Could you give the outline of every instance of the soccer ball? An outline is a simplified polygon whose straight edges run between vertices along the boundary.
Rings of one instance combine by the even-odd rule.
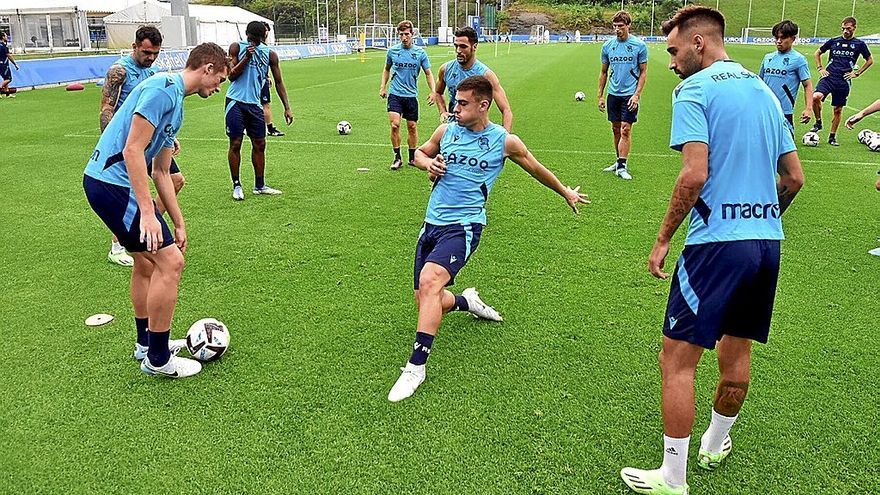
[[[870,150],[876,152],[880,152],[880,134],[874,133],[870,138],[866,144]]]
[[[575,100],[578,101],[584,101],[585,99],[585,95],[583,92],[579,91],[575,93]]]
[[[818,134],[814,132],[807,132],[803,137],[802,141],[805,146],[814,147],[818,146],[820,139]]]
[[[337,130],[340,135],[346,135],[350,134],[352,128],[351,124],[347,121],[340,121],[337,125]]]
[[[204,318],[194,323],[188,330],[186,338],[186,345],[188,350],[197,360],[205,362],[219,359],[229,347],[230,339],[229,331],[223,323],[213,318]]]
[[[859,143],[867,145],[872,136],[876,133],[868,129],[864,129],[858,133],[858,139]]]

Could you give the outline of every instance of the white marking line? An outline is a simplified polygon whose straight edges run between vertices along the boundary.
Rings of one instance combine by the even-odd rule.
[[[328,146],[382,147],[387,147],[388,143],[371,143],[338,141],[334,142],[326,141],[314,141],[292,140],[283,139],[281,140],[271,140],[273,146],[278,144],[299,145]],[[572,150],[548,149],[536,149],[531,151],[542,153],[570,154],[581,155],[615,155],[615,153],[606,151]],[[801,159],[801,162],[823,164],[872,166],[876,166],[878,163],[870,162],[852,162],[819,160]],[[658,157],[659,158],[680,158],[680,154],[664,153],[631,153],[631,156]],[[177,139],[184,141],[223,142],[228,142],[228,139],[222,138],[198,138],[191,137]],[[96,138],[100,135],[64,134],[65,138],[84,137]]]

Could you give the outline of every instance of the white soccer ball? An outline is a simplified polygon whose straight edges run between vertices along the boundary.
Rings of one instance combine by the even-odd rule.
[[[867,143],[868,148],[872,151],[876,152],[880,152],[880,134],[876,133],[870,137]]]
[[[586,98],[584,93],[580,91],[577,91],[575,95],[575,100],[578,101],[584,101],[585,99]]]
[[[814,147],[818,146],[820,139],[818,134],[814,132],[807,132],[803,137],[802,141],[805,146]]]
[[[205,362],[219,359],[225,352],[228,348],[230,343],[230,335],[226,326],[218,320],[211,318],[205,318],[195,322],[188,330],[186,338],[186,347],[196,360]]]
[[[340,121],[337,125],[337,130],[340,135],[346,135],[350,134],[352,128],[351,124],[347,121]]]
[[[858,139],[859,143],[867,145],[872,136],[876,133],[868,129],[864,129],[858,133]]]

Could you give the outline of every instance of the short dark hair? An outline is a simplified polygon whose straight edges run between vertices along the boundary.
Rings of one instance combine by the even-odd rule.
[[[790,20],[784,20],[774,25],[772,29],[772,33],[774,38],[778,37],[785,38],[797,36],[799,32],[799,28],[797,24]]]
[[[154,46],[161,46],[163,39],[161,33],[158,28],[151,26],[140,26],[136,32],[135,37],[135,42],[139,44],[148,39]]]
[[[186,69],[198,69],[210,63],[214,64],[215,68],[224,67],[228,72],[230,69],[230,63],[225,50],[215,43],[207,42],[199,45],[192,49],[188,57],[186,64]]]
[[[625,11],[621,10],[616,13],[612,19],[612,22],[622,22],[627,25],[629,25],[632,23],[632,19],[629,13]]]
[[[850,16],[843,19],[842,24],[852,24],[853,26],[857,26],[857,22],[855,17]]]
[[[478,36],[476,32],[472,27],[468,26],[464,26],[456,29],[454,33],[454,37],[467,37],[471,44],[476,44],[478,41]]]
[[[412,33],[414,30],[413,24],[410,20],[405,20],[398,23],[397,27],[397,31],[400,32],[404,32],[402,31],[408,30]]]
[[[487,100],[491,103],[493,100],[493,91],[492,84],[485,76],[470,76],[462,81],[457,87],[457,91],[472,91],[477,96],[479,100]]]
[[[269,23],[265,21],[260,21],[264,24],[267,34],[270,30],[271,32],[271,27]]]
[[[680,32],[688,30],[702,23],[708,23],[714,25],[718,30],[719,36],[723,38],[725,31],[725,20],[723,14],[714,8],[697,5],[690,5],[680,9],[668,20],[663,22],[661,27],[664,34],[668,36],[677,26]]]
[[[247,24],[246,29],[246,35],[249,40],[258,41],[262,41],[266,39],[267,33],[267,26],[261,21],[252,21]]]

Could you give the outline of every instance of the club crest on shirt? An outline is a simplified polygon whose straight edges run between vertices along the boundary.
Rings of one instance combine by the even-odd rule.
[[[478,144],[481,150],[488,151],[489,151],[489,141],[487,137],[483,136],[478,139]]]

